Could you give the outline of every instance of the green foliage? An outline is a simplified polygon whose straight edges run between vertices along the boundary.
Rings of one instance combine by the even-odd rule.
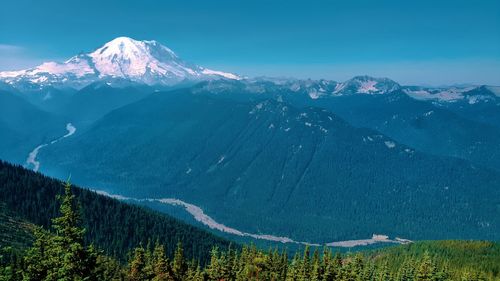
[[[29,249],[25,257],[26,270],[23,275],[25,280],[95,280],[95,272],[97,253],[92,246],[85,247],[83,237],[85,230],[80,227],[80,218],[74,202],[75,198],[71,191],[70,183],[66,183],[64,196],[60,197],[61,204],[60,209],[61,216],[53,219],[53,225],[54,233],[49,233],[41,229],[37,229],[35,233],[35,241],[33,247]]]
[[[399,280],[410,280],[410,276],[418,276],[423,280],[429,280],[430,277],[434,280],[458,280],[461,278],[472,278],[475,276],[492,280],[500,278],[500,244],[488,241],[472,241],[444,240],[442,241],[424,241],[401,246],[393,247],[372,251],[367,254],[377,264],[387,263],[390,269],[397,273]]]
[[[194,259],[202,264],[208,263],[210,250],[215,245],[225,250],[229,247],[230,242],[168,216],[139,206],[126,204],[114,199],[109,198],[88,190],[73,187],[74,199],[73,203],[78,202],[79,211],[71,216],[56,219],[56,231],[66,233],[74,239],[79,240],[83,234],[84,243],[93,244],[104,252],[107,256],[114,257],[122,262],[126,261],[128,252],[139,244],[147,245],[151,241],[157,241],[164,246],[167,256],[172,258],[178,242],[183,240],[184,244],[183,254],[190,259]],[[29,245],[34,238],[29,233],[32,228],[27,222],[41,226],[47,230],[52,223],[51,218],[58,216],[61,202],[56,199],[56,195],[64,193],[64,188],[61,182],[23,168],[9,164],[0,160],[0,231],[0,242],[3,238],[10,245]],[[81,226],[85,228],[86,232],[80,232],[81,229],[71,229],[67,228],[68,223],[75,223],[77,219],[81,221]],[[59,241],[67,245],[69,241]],[[15,209],[15,216],[11,215]]]
[[[485,242],[450,241],[425,242],[379,250],[366,253],[349,254],[342,256],[338,253],[334,256],[329,248],[324,248],[321,254],[316,247],[311,255],[311,248],[307,245],[302,253],[297,252],[290,261],[286,252],[258,250],[255,246],[244,246],[240,251],[236,249],[220,250],[215,246],[210,253],[210,262],[203,268],[194,260],[189,261],[184,254],[183,244],[178,242],[171,262],[168,258],[163,245],[158,240],[152,248],[150,242],[145,249],[141,244],[133,250],[128,265],[123,265],[115,260],[96,251],[92,245],[86,246],[84,239],[85,229],[80,226],[81,221],[70,185],[65,184],[64,195],[60,197],[60,216],[52,220],[52,232],[37,226],[34,233],[35,240],[31,248],[21,254],[5,247],[0,254],[0,280],[117,280],[192,281],[280,280],[313,281],[437,281],[460,280],[466,281],[499,280],[498,262],[500,258],[500,247],[497,243]]]
[[[26,221],[21,219],[12,211],[7,208],[4,203],[0,202],[0,247],[3,247],[5,245],[9,245],[18,249],[23,249],[29,247],[33,240],[33,234],[35,227],[34,225]]]

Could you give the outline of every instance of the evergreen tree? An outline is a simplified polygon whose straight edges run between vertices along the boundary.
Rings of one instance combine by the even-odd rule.
[[[95,280],[94,274],[96,265],[97,253],[92,246],[85,247],[82,239],[86,229],[80,227],[80,218],[74,200],[74,196],[71,191],[71,185],[67,182],[64,188],[65,194],[58,197],[61,202],[60,209],[61,216],[53,219],[53,227],[55,235],[48,234],[42,230],[38,230],[35,234],[36,240],[26,257],[27,268],[24,279],[33,280]]]
[[[313,256],[311,268],[310,280],[313,281],[318,281],[322,280],[323,272],[323,268],[319,254],[318,249],[315,249]]]
[[[128,275],[128,279],[132,281],[136,281],[147,280],[147,273],[145,270],[146,264],[145,255],[145,251],[142,245],[136,248],[135,248],[132,261],[130,263],[130,267]]]
[[[310,278],[311,269],[310,258],[310,248],[307,244],[304,250],[303,258],[300,267],[299,276],[299,280],[304,281],[309,280]]]
[[[175,280],[182,280],[182,279],[186,274],[188,267],[187,263],[184,258],[184,254],[182,244],[179,240],[177,247],[174,254],[173,265],[172,264],[173,273]]]
[[[432,261],[429,253],[425,252],[417,272],[416,276],[416,280],[419,281],[432,281],[435,279],[436,269]]]
[[[121,264],[115,260],[109,257],[102,255],[97,256],[96,268],[93,274],[96,280],[125,280],[126,276]]]
[[[34,233],[35,240],[32,247],[27,251],[25,258],[26,269],[23,273],[25,280],[45,280],[49,271],[53,265],[51,258],[48,253],[50,248],[53,247],[52,242],[50,238],[50,234],[42,229],[41,227],[36,227]]]
[[[398,272],[398,281],[410,281],[414,280],[414,277],[415,273],[413,261],[407,257],[399,269]]]
[[[384,263],[380,269],[379,270],[377,278],[378,281],[390,281],[392,280],[388,265],[387,261],[386,263],[385,261]]]
[[[296,252],[287,270],[286,281],[296,281],[300,280],[299,278],[301,266],[301,264],[298,251]]]
[[[153,281],[170,281],[174,280],[173,272],[171,268],[168,260],[165,254],[164,246],[159,244],[159,242],[157,241],[154,248],[152,256],[152,265],[154,274]]]

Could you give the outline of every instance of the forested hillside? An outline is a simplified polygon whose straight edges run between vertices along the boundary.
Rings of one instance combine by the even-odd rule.
[[[165,92],[159,92],[113,111],[97,121],[85,132],[44,148],[40,153],[41,171],[62,178],[71,173],[75,182],[103,189],[111,193],[138,198],[176,198],[198,206],[207,214],[225,225],[247,232],[268,234],[321,244],[340,240],[363,239],[378,233],[410,239],[445,239],[451,237],[465,239],[497,239],[500,232],[500,210],[496,207],[500,196],[500,173],[461,159],[427,154],[405,145],[377,131],[355,127],[328,110],[315,107],[300,108],[278,100],[236,101],[194,87]]]
[[[64,134],[64,129],[65,123],[53,114],[41,110],[27,101],[20,95],[15,92],[9,92],[0,89],[0,159],[18,163],[23,163],[31,150],[42,143],[48,142],[61,135]]]
[[[85,242],[94,244],[105,253],[120,260],[125,260],[129,251],[141,243],[145,245],[158,240],[165,248],[166,253],[171,256],[178,242],[182,240],[185,244],[185,253],[187,257],[204,262],[208,260],[209,252],[212,247],[217,246],[222,249],[227,249],[230,242],[165,215],[138,206],[126,204],[91,191],[75,187],[74,192],[81,210],[82,224],[86,229]],[[63,183],[29,170],[0,161],[0,206],[2,222],[2,229],[4,228],[20,231],[19,227],[8,228],[12,219],[27,222],[47,228],[51,223],[52,218],[57,217],[59,204],[55,196],[63,192]],[[11,234],[21,240],[26,241],[25,236]]]
[[[368,256],[378,264],[382,264],[387,263],[389,268],[393,269],[400,268],[408,264],[409,260],[421,259],[428,255],[434,260],[435,266],[447,268],[452,274],[453,279],[460,279],[460,272],[465,280],[470,280],[474,279],[474,274],[483,273],[482,277],[491,279],[500,278],[500,246],[499,242],[483,241],[443,240],[441,241],[423,241],[400,246],[381,249],[373,252],[368,252]]]
[[[413,245],[386,249],[375,252],[340,255],[332,253],[331,248],[311,249],[307,245],[302,252],[296,252],[291,260],[287,251],[272,250],[266,251],[259,250],[253,246],[222,251],[216,246],[210,252],[210,260],[206,266],[200,266],[200,262],[186,257],[182,244],[179,240],[171,262],[165,251],[165,247],[158,238],[153,246],[138,245],[129,257],[128,263],[123,264],[106,255],[92,244],[85,241],[84,236],[87,230],[81,227],[80,209],[77,198],[72,192],[71,184],[65,183],[63,194],[58,196],[60,204],[58,214],[52,221],[50,228],[34,227],[34,242],[28,250],[7,245],[0,248],[0,280],[169,280],[173,281],[204,280],[308,280],[343,281],[354,280],[401,281],[416,280],[420,281],[475,280],[498,280],[498,274],[500,253],[498,244],[487,242],[449,241],[420,243]]]

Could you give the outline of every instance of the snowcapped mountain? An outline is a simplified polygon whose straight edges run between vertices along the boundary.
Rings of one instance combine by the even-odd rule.
[[[347,81],[338,84],[335,89],[334,94],[383,94],[397,90],[401,88],[399,84],[392,80],[387,78],[375,78],[368,76],[357,76]]]
[[[251,79],[241,77],[231,73],[213,70],[183,61],[170,49],[156,41],[140,41],[125,37],[119,37],[88,53],[82,53],[71,58],[64,62],[47,62],[33,68],[24,70],[0,72],[0,88],[34,91],[57,88],[74,88],[79,89],[97,82],[120,87],[136,83],[150,85],[170,86],[183,82],[212,81],[204,85],[209,91],[220,92],[237,89],[252,93],[272,93],[287,91],[291,93],[306,94],[312,99],[358,94],[363,95],[374,95],[385,94],[400,90],[415,99],[441,103],[452,103],[464,101],[470,104],[487,102],[498,103],[500,96],[500,88],[487,86],[479,87],[448,87],[436,88],[412,86],[402,86],[389,78],[376,78],[368,76],[357,76],[344,82],[338,82],[331,80],[304,80],[289,78],[273,78],[263,77]]]
[[[387,78],[376,78],[368,76],[357,76],[344,82],[338,82],[324,79],[316,80],[308,79],[304,80],[289,78],[276,78],[262,77],[251,79],[247,79],[239,81],[212,81],[204,86],[205,89],[213,92],[222,92],[233,91],[237,89],[247,92],[259,94],[260,93],[273,93],[287,91],[291,93],[306,94],[312,99],[340,96],[344,95],[365,94],[386,94],[403,88],[399,84],[392,80]]]
[[[118,37],[92,52],[77,55],[62,63],[54,62],[46,62],[39,66],[25,70],[0,72],[0,79],[12,85],[27,84],[33,84],[41,86],[59,86],[82,87],[96,81],[109,79],[111,80],[122,79],[150,85],[170,85],[185,81],[191,81],[221,79],[230,79],[237,80],[242,78],[234,74],[218,71],[187,63],[179,58],[172,50],[155,41],[140,41],[125,37]]]
[[[415,99],[435,102],[440,103],[460,103],[465,102],[471,105],[479,103],[496,103],[500,102],[500,92],[498,91],[498,87],[490,86],[471,86],[469,87],[459,87],[437,88],[411,87],[405,87],[404,92]]]

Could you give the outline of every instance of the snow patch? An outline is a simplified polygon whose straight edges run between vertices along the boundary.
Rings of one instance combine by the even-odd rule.
[[[217,163],[217,165],[222,163],[224,161],[225,157],[223,154],[219,159]]]
[[[209,69],[203,69],[202,73],[206,75],[214,75],[221,76],[228,79],[237,80],[241,80],[242,78],[234,74],[225,72],[217,71]]]
[[[368,93],[377,92],[378,90],[375,86],[377,83],[377,81],[369,80],[370,81],[365,81],[361,82],[360,86],[357,91],[359,93]]]
[[[394,142],[390,141],[385,141],[384,144],[389,148],[394,148],[396,145]]]

